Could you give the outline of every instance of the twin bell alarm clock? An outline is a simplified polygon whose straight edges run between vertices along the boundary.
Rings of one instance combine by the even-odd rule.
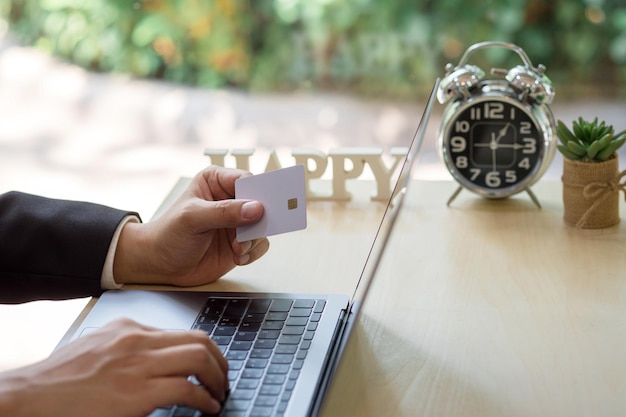
[[[456,66],[448,64],[437,93],[438,102],[446,105],[438,138],[442,157],[448,170],[460,186],[448,202],[449,205],[463,188],[490,199],[506,198],[522,191],[528,192],[532,200],[540,207],[539,203],[529,187],[545,173],[553,158],[556,147],[556,126],[553,114],[548,106],[554,98],[553,85],[545,74],[545,67],[541,65],[534,67],[527,55],[520,47],[509,43],[492,41],[475,44],[468,48]],[[505,48],[517,54],[524,64],[510,69],[492,68],[488,78],[482,68],[468,63],[470,56],[479,50],[487,48]]]

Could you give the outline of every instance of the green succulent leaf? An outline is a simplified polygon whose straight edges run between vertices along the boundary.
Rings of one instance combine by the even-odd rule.
[[[598,140],[598,141],[600,145],[600,149],[602,149],[608,145],[611,141],[613,138],[613,136],[611,132],[607,133]]]
[[[574,141],[577,139],[574,135],[570,130],[563,122],[559,120],[557,123],[557,135],[558,137],[561,141],[563,145],[567,146],[567,142],[570,141]]]
[[[572,160],[576,160],[580,159],[577,155],[570,151],[566,146],[560,144],[556,146],[562,154],[567,158]]]
[[[569,150],[580,157],[581,157],[585,156],[587,152],[586,151],[584,147],[580,145],[577,141],[568,141],[567,146]]]
[[[588,159],[593,159],[601,148],[600,143],[597,139],[596,141],[592,142],[592,143],[587,149],[586,155]]]
[[[626,137],[610,143],[610,144],[599,153],[597,154],[595,159],[600,161],[604,161],[608,159],[613,153],[626,142]]]

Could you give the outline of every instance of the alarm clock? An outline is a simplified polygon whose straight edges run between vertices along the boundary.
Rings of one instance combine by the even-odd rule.
[[[534,67],[527,55],[520,47],[510,43],[490,41],[474,44],[467,49],[456,67],[449,63],[437,93],[438,102],[446,105],[443,113],[439,136],[439,147],[446,167],[460,186],[448,202],[449,205],[463,188],[489,199],[505,198],[526,190],[536,205],[540,205],[530,188],[545,172],[552,161],[556,147],[556,123],[549,106],[554,97],[554,88],[542,65]],[[510,69],[492,68],[487,78],[484,70],[475,65],[468,64],[469,57],[478,50],[491,47],[504,48],[516,53],[524,63]]]

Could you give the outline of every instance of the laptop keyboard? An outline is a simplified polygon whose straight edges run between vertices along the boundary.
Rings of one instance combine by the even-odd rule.
[[[222,298],[216,297],[207,300],[192,328],[206,331],[217,344],[229,362],[229,371],[228,375],[231,391],[219,415],[223,417],[257,417],[282,416],[287,408],[305,360],[326,303],[325,300],[307,299]],[[204,416],[201,412],[182,406],[176,406],[171,410],[170,417],[197,417]]]

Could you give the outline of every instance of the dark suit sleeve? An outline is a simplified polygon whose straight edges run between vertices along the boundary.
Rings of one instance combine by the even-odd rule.
[[[51,199],[15,192],[0,195],[0,303],[16,303],[40,299],[63,299],[98,295],[102,292],[100,280],[107,252],[116,229],[122,219],[129,214],[135,214],[91,203]]]

